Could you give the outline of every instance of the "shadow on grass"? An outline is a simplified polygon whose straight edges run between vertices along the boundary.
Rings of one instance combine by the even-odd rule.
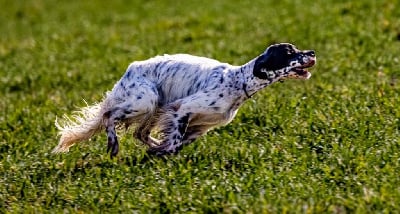
[[[217,153],[213,154],[207,153],[199,153],[176,155],[171,155],[157,156],[146,153],[142,155],[128,155],[116,157],[116,160],[111,159],[105,160],[102,156],[95,157],[91,157],[91,153],[87,153],[78,159],[68,171],[70,171],[73,173],[80,173],[93,168],[112,168],[118,165],[124,165],[130,167],[134,167],[140,165],[146,165],[146,168],[159,167],[159,163],[171,163],[175,164],[190,163],[191,166],[200,168],[204,163],[208,163],[213,160],[210,160],[210,156],[215,157],[219,157],[222,155]],[[221,163],[221,169],[223,170],[230,171],[234,168],[238,170],[242,168],[247,167],[246,160],[239,160],[233,157],[226,157],[222,159],[214,160]]]

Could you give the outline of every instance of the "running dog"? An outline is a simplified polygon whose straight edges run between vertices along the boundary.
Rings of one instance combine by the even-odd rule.
[[[242,66],[236,66],[203,57],[181,54],[157,56],[144,61],[138,61],[131,63],[123,76],[106,95],[103,101],[97,104],[83,108],[71,117],[65,116],[63,123],[55,122],[61,137],[58,145],[53,151],[54,153],[67,152],[71,146],[78,142],[85,141],[102,130],[106,131],[108,142],[107,152],[113,157],[119,153],[119,144],[115,128],[134,126],[135,130],[134,136],[149,147],[149,153],[157,155],[161,155],[178,152],[185,145],[189,144],[215,127],[226,125],[232,121],[241,105],[258,91],[276,82],[288,79],[310,79],[311,73],[305,69],[311,67],[316,63],[315,52],[311,50],[301,51],[291,44],[283,43],[269,46],[263,53]],[[153,130],[158,130],[158,139],[152,137]]]

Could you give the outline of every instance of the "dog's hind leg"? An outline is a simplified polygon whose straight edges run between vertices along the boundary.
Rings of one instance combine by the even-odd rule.
[[[111,157],[113,157],[117,155],[119,150],[118,138],[117,137],[115,127],[115,119],[116,121],[115,113],[112,111],[107,111],[103,116],[105,122],[107,137],[108,142],[107,153],[111,151],[110,156]]]
[[[111,104],[108,105],[109,110],[104,113],[103,118],[108,140],[107,152],[110,152],[110,156],[113,157],[117,155],[119,151],[119,145],[116,133],[116,126],[118,122],[131,121],[135,122],[150,117],[150,115],[154,114],[157,105],[158,97],[157,92],[153,89],[152,85],[147,85],[142,83],[139,88],[130,87],[129,89],[123,88],[123,91],[119,88],[115,88],[112,92],[107,95],[106,101]]]
[[[187,121],[185,117],[179,119],[181,123],[178,125],[178,129],[171,131],[169,138],[168,138],[160,144],[156,146],[152,146],[149,150],[149,154],[162,155],[176,153],[180,151],[184,146],[189,144],[195,141],[199,137],[205,134],[209,130],[210,126],[195,126],[189,127]],[[185,133],[182,133],[184,129],[186,129]]]
[[[134,136],[142,142],[151,147],[154,147],[160,144],[160,142],[156,139],[151,136],[151,131],[155,126],[156,124],[155,120],[158,119],[153,117],[149,119],[147,118],[146,117],[145,121],[140,124],[137,128],[134,134]]]

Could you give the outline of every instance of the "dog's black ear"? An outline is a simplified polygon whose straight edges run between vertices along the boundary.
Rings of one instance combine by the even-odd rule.
[[[265,72],[261,71],[264,70],[269,71],[274,70],[273,55],[272,51],[267,50],[266,52],[265,52],[256,59],[255,64],[253,70],[253,75],[258,78],[263,79],[267,79],[268,77],[267,72],[263,71]]]

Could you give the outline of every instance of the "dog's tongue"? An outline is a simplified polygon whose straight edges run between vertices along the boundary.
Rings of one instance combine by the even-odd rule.
[[[307,79],[309,79],[311,77],[311,73],[307,70],[302,68],[297,68],[296,71],[297,74],[306,78]]]
[[[295,69],[297,74],[302,75],[302,76],[308,74],[306,73],[310,73],[305,69],[301,68],[297,68]]]
[[[296,72],[301,75],[304,75],[309,72],[305,69],[296,69]]]

